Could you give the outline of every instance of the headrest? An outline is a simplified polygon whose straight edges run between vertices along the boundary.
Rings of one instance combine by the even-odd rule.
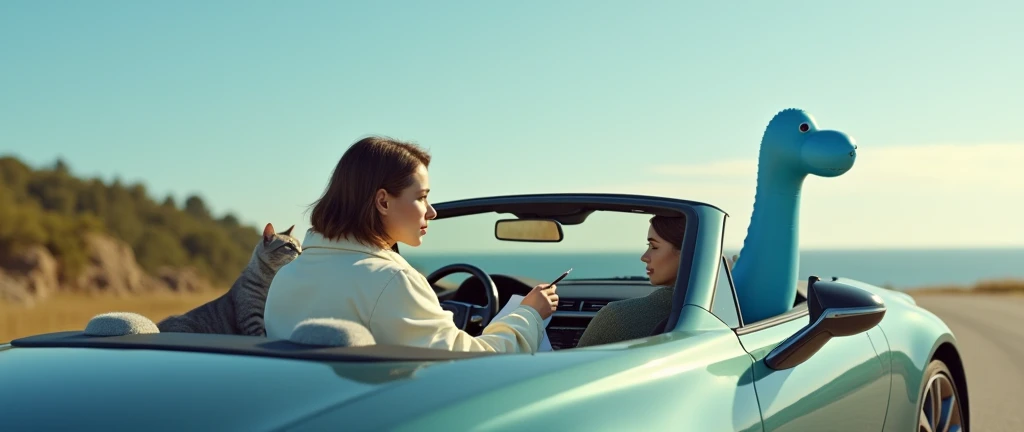
[[[116,336],[134,334],[146,334],[161,333],[155,323],[146,317],[139,314],[128,312],[110,312],[94,316],[88,323],[85,329],[84,333],[89,336]]]
[[[344,347],[374,345],[375,339],[368,329],[359,323],[347,320],[328,318],[311,318],[302,321],[295,327],[289,339],[291,342],[304,345]]]

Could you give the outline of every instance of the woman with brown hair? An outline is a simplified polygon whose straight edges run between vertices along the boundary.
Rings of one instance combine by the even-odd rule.
[[[397,251],[397,242],[415,247],[420,245],[435,212],[428,202],[430,157],[426,151],[413,144],[380,137],[369,137],[356,142],[342,156],[322,197],[315,203],[311,217],[311,227],[302,243],[303,253],[279,271],[271,284],[265,308],[266,335],[271,338],[288,338],[298,323],[309,318],[331,318],[348,320],[364,325],[378,344],[404,345],[458,351],[537,352],[544,330],[543,321],[555,311],[558,301],[555,286],[537,285],[522,301],[521,305],[510,314],[489,324],[480,336],[474,337],[455,326],[451,313],[441,308],[438,298],[424,276],[413,268]]]
[[[648,248],[640,258],[646,265],[646,272],[652,285],[662,287],[643,297],[612,302],[600,310],[592,320],[578,342],[577,347],[598,345],[651,336],[654,331],[671,313],[674,289],[679,268],[681,250],[685,231],[685,219],[681,217],[656,216],[651,219],[647,236]]]

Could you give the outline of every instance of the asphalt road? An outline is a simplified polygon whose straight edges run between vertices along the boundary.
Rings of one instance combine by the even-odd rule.
[[[914,296],[919,305],[931,311],[944,320],[959,341],[966,370],[971,404],[972,430],[997,432],[1004,431],[1024,432],[1024,296],[1012,295],[950,295],[929,294]]]

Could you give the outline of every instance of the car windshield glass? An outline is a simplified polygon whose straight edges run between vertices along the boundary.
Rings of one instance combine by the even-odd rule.
[[[544,281],[551,281],[570,268],[574,269],[566,280],[627,278],[647,281],[644,263],[639,260],[646,249],[648,227],[651,215],[610,211],[595,211],[580,225],[562,225],[563,239],[559,242],[527,242],[499,240],[495,236],[495,223],[499,220],[516,218],[508,214],[488,213],[448,218],[430,222],[428,232],[419,248],[400,244],[400,253],[420,272],[427,275],[441,267],[455,263],[464,263],[474,265],[489,273],[532,278]],[[463,280],[470,276],[464,273],[449,276],[444,280]]]

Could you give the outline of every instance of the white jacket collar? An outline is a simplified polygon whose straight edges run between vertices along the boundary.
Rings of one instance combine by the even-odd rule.
[[[407,267],[411,267],[403,257],[394,251],[376,246],[367,245],[348,238],[343,238],[336,240],[331,240],[310,228],[301,244],[303,251],[316,248],[349,251],[362,253],[394,261]]]

